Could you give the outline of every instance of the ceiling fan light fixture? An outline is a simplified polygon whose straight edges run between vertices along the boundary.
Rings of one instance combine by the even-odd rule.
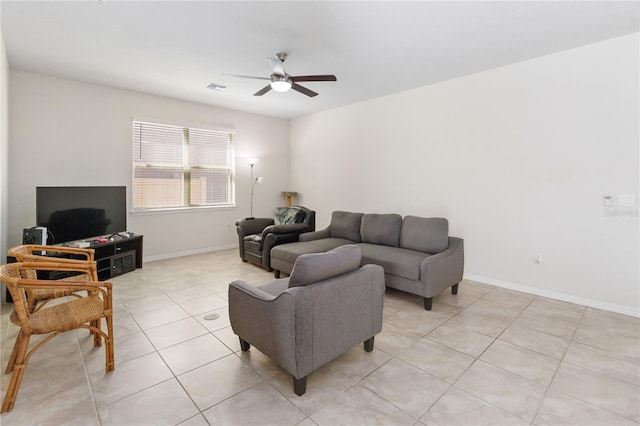
[[[275,91],[280,92],[284,92],[288,91],[291,87],[292,83],[291,79],[287,76],[280,76],[275,74],[271,76],[271,88]]]

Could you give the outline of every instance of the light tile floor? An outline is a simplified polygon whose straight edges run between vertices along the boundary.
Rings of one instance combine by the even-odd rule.
[[[2,425],[62,424],[93,425],[216,425],[265,424],[284,425],[386,424],[391,425],[515,424],[554,425],[587,425],[640,424],[640,319],[463,280],[457,297],[446,292],[435,298],[432,312],[424,311],[421,298],[389,289],[385,294],[383,332],[376,337],[374,351],[368,354],[359,345],[310,376],[305,396],[294,395],[290,377],[254,348],[242,354],[237,337],[231,332],[227,310],[227,285],[237,278],[257,285],[274,279],[270,273],[240,261],[236,249],[148,263],[142,269],[114,279],[116,371],[104,374],[104,349],[94,348],[87,331],[69,332],[55,338],[34,355],[25,374],[14,410],[0,417]],[[2,366],[3,370],[17,331],[8,321],[9,305],[4,304],[1,319]],[[220,318],[207,322],[205,314],[218,313]],[[2,391],[8,386],[9,376],[2,374]]]

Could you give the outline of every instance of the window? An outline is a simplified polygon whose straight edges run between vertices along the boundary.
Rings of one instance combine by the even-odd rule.
[[[233,147],[233,133],[229,131],[220,131],[144,122],[133,121],[133,209],[163,209],[204,206],[228,206],[234,204]]]

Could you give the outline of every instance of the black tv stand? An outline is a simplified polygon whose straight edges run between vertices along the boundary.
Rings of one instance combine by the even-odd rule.
[[[113,235],[99,236],[88,239],[58,244],[62,246],[94,249],[94,260],[96,261],[98,278],[101,282],[142,267],[143,251],[143,236],[131,232],[127,232],[128,237],[123,236],[126,233],[118,233]],[[67,277],[70,273],[55,271],[41,271],[37,274],[39,279],[50,279],[55,280]],[[13,301],[8,289],[6,289],[6,301],[10,303]],[[7,263],[11,263],[16,261],[15,257],[7,256]],[[96,238],[102,238],[108,241],[103,243],[97,241]]]
[[[135,234],[131,232],[121,232],[110,235],[100,236],[83,240],[65,243],[60,245],[71,247],[90,248],[95,250],[94,256],[97,266],[98,280],[103,281],[130,272],[138,268],[142,268],[143,250],[143,236],[139,234]],[[96,239],[108,240],[105,242],[101,242]]]

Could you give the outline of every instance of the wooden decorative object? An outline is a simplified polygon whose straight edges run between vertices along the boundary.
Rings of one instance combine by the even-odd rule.
[[[286,205],[287,207],[291,207],[293,198],[294,198],[297,196],[297,192],[288,191],[284,191],[281,193],[284,198],[285,198]]]

